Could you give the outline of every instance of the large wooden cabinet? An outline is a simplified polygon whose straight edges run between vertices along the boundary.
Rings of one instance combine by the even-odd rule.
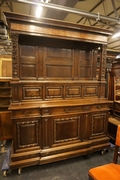
[[[12,111],[13,133],[13,143],[11,153],[11,157],[10,168],[19,168],[39,164],[43,164],[87,154],[109,147],[109,140],[107,134],[109,107],[112,102],[107,99],[106,94],[107,89],[106,74],[106,53],[107,39],[111,32],[78,25],[59,21],[44,19],[37,19],[33,17],[5,12],[5,16],[10,29],[10,33],[13,45],[12,62],[12,79],[11,83],[12,89],[12,102],[8,109]],[[98,50],[100,55],[99,75],[97,69],[97,60]]]

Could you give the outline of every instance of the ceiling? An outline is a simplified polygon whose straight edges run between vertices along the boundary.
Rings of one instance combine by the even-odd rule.
[[[11,54],[11,42],[8,40],[6,26],[2,23],[4,23],[3,13],[4,11],[8,11],[22,14],[35,16],[35,13],[37,6],[38,3],[43,7],[41,17],[56,19],[75,23],[87,26],[93,26],[97,28],[113,30],[111,31],[115,32],[119,30],[120,30],[120,18],[119,20],[120,12],[120,0],[47,0],[49,1],[47,4],[46,0],[0,0],[0,50],[0,54]],[[111,51],[120,52],[120,36],[119,38],[115,38],[109,37],[108,41],[108,45],[107,49]]]

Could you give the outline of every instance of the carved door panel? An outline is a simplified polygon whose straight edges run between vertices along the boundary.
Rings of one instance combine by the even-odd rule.
[[[21,45],[20,48],[20,78],[23,79],[36,79],[37,77],[37,48],[34,46],[25,45]]]
[[[104,112],[100,112],[98,113],[92,114],[92,123],[91,134],[91,138],[100,137],[106,135],[107,129],[107,125],[108,119],[107,121],[108,117],[108,113]]]
[[[42,127],[43,125],[43,138],[44,136],[43,144],[43,148],[53,147],[55,146],[59,146],[73,141],[73,142],[77,141],[80,142],[81,140],[80,122],[81,120],[80,116],[73,115],[68,117],[67,116],[63,116],[50,118],[43,118]]]
[[[40,118],[25,118],[27,119],[22,118],[24,119],[13,120],[14,130],[15,128],[14,143],[14,148],[15,152],[19,152],[26,151],[27,149],[31,150],[40,149],[41,147],[41,127]]]

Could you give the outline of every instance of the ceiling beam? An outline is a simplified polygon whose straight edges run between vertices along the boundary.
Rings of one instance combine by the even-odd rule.
[[[115,16],[116,17],[118,18],[119,16],[117,12],[114,0],[111,0],[112,4],[114,10]]]
[[[97,3],[89,12],[91,12],[96,9],[99,5],[105,1],[106,0],[99,0],[101,1]],[[84,19],[84,17],[83,17],[78,21],[76,22],[78,23]]]

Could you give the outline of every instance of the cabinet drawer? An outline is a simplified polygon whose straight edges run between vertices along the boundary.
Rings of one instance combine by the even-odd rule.
[[[84,97],[89,97],[94,96],[98,97],[98,94],[99,90],[98,86],[86,86],[88,85],[84,86],[84,92],[83,90]]]
[[[99,104],[97,105],[93,105],[92,107],[92,111],[98,111],[105,110],[109,110],[109,105],[107,104],[108,105],[104,104]]]
[[[38,108],[34,108],[36,109],[28,109],[16,110],[12,111],[12,118],[18,118],[23,117],[36,116],[40,116],[40,109]]]
[[[60,107],[56,108],[58,107],[52,108],[48,108],[42,109],[42,115],[49,115],[64,114],[75,113],[79,113],[86,112],[87,110],[87,112],[91,110],[91,106],[69,106],[71,107],[65,106],[67,107]]]
[[[57,98],[63,98],[63,87],[61,86],[55,86],[53,87],[46,87],[46,98],[45,96],[46,99]]]
[[[82,95],[82,87],[80,86],[67,86],[66,89],[66,98],[77,97],[81,97]]]
[[[42,87],[23,87],[23,99],[42,99]]]

